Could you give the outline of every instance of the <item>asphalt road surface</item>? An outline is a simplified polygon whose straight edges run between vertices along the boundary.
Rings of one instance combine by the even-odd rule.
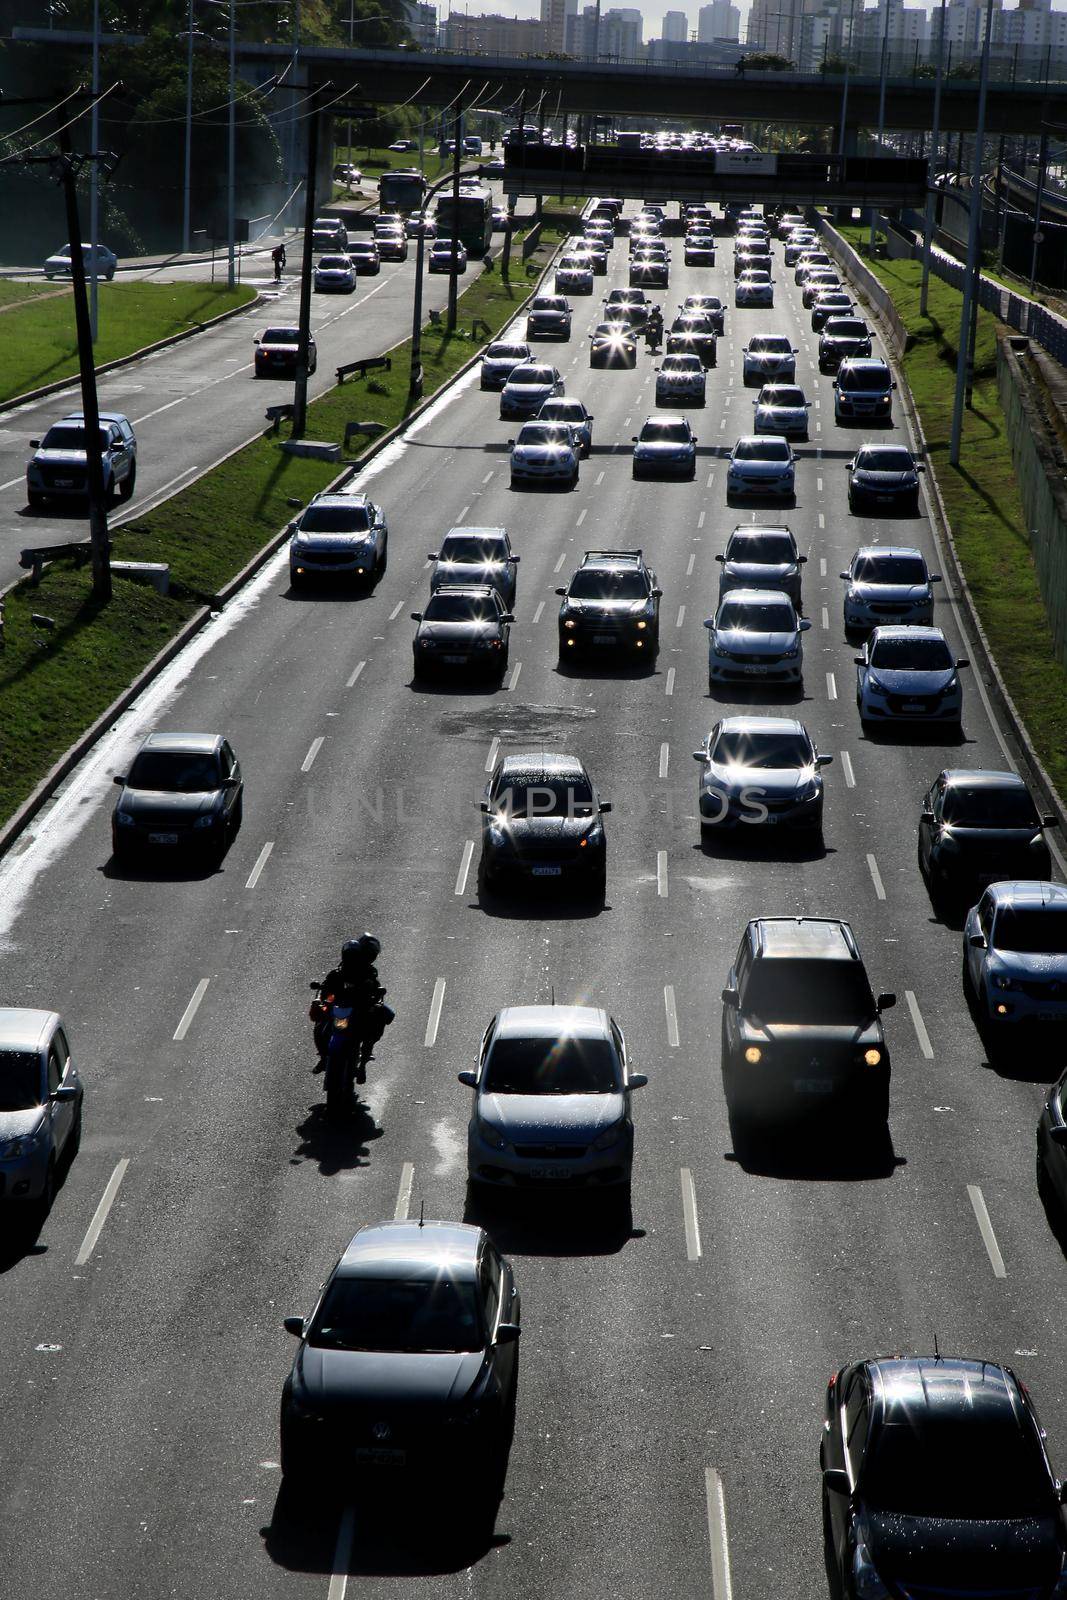
[[[628,442],[654,401],[650,359],[642,351],[636,372],[590,372],[586,336],[605,288],[625,279],[623,241],[593,302],[578,300],[573,343],[546,350],[596,415],[594,449],[574,493],[510,492],[498,402],[469,375],[364,473],[391,518],[390,570],[371,599],[294,597],[282,552],[124,717],[0,868],[0,926],[5,1000],[62,1010],[87,1083],[85,1142],[33,1250],[12,1256],[0,1286],[4,1450],[0,1470],[0,1562],[6,1593],[42,1600],[383,1596],[762,1600],[824,1597],[817,1454],[826,1378],[851,1356],[932,1349],[1008,1360],[1032,1384],[1057,1469],[1067,1466],[1063,1257],[1035,1193],[1033,1133],[1043,1091],[1063,1062],[1021,1053],[1011,1068],[989,1066],[960,990],[960,929],[936,921],[914,861],[919,796],[943,764],[1001,765],[1007,758],[969,673],[962,743],[860,735],[837,574],[861,540],[919,542],[939,569],[927,520],[850,517],[843,465],[861,434],[837,429],[806,316],[776,246],[779,303],[773,311],[728,311],[691,484],[632,483]],[[469,1546],[476,1484],[446,1478],[437,1495],[372,1502],[297,1507],[280,1491],[276,1407],[294,1349],[280,1318],[311,1309],[318,1285],[357,1225],[392,1215],[463,1216],[468,1093],[457,1084],[496,1008],[552,995],[607,1006],[651,1084],[637,1095],[633,1232],[615,1231],[578,1201],[510,1207],[487,1220],[514,1263],[525,1313],[516,1435],[492,1544]],[[804,696],[787,704],[835,760],[827,772],[826,853],[798,855],[770,841],[700,848],[692,751],[732,700],[708,697],[705,634],[727,530],[754,513],[726,508],[724,451],[752,417],[738,352],[750,332],[783,329],[800,345],[799,380],[817,404],[789,519],[809,555]],[[877,989],[893,989],[892,1159],[849,1168],[798,1145],[795,1164],[748,1172],[733,1157],[719,1076],[720,991],[747,918],[780,911],[848,917]],[[533,745],[579,752],[610,799],[608,901],[598,910],[553,898],[483,902],[477,888],[478,799],[493,752]],[[220,872],[170,874],[121,870],[109,861],[110,778],[154,727],[226,731],[244,763],[244,827]],[[522,557],[509,678],[501,691],[411,686],[411,612],[427,591],[426,552],[458,522],[505,523]],[[588,546],[642,545],[664,587],[661,655],[653,671],[557,669],[555,590]],[[326,1126],[306,1018],[307,981],[364,926],[382,935],[381,971],[399,1015],[372,1064],[362,1117],[342,1132]],[[666,307],[702,286],[729,295],[729,241],[715,269],[674,269]],[[248,353],[240,323],[210,344],[220,374]],[[936,619],[963,645],[943,586]],[[209,382],[203,344],[185,382]]]

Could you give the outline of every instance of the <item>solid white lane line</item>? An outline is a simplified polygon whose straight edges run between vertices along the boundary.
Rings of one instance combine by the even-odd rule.
[[[389,614],[388,620],[391,622],[395,620],[399,615],[400,611],[403,609],[404,601],[402,600],[397,603]]]
[[[683,626],[686,609],[685,604],[682,604],[679,608],[676,624],[677,629]]]
[[[721,1477],[716,1468],[706,1467],[705,1472],[706,1505],[712,1568],[712,1600],[732,1600],[732,1587],[724,1495]]]
[[[366,665],[366,661],[362,660],[357,665],[346,682],[346,688],[352,688],[360,677]]]
[[[869,871],[877,898],[883,902],[886,898],[886,893],[884,885],[875,856],[868,852],[866,858]]]
[[[513,668],[508,686],[508,691],[513,692],[516,688],[521,671],[522,664],[521,661],[516,663]]]
[[[665,850],[659,850],[657,854],[657,892],[659,897],[667,897],[669,891],[668,876],[667,854]]]
[[[665,692],[668,697],[673,696],[676,672],[676,668],[672,667],[668,671],[666,681]]]
[[[828,630],[830,625],[828,608],[824,605],[821,609],[821,625],[824,630]]]
[[[686,577],[688,578],[692,576],[695,566],[696,556],[695,552],[690,554],[687,565],[686,572]]]
[[[462,525],[466,516],[470,509],[469,504],[466,504],[457,515],[455,525]]]
[[[112,1173],[75,1259],[75,1266],[84,1266],[90,1259],[114,1202],[130,1159],[124,1157],[119,1160]]]
[[[173,1036],[173,1040],[177,1042],[184,1040],[202,1001],[210,982],[210,978],[203,978],[198,983]]]
[[[500,738],[494,737],[491,743],[484,767],[484,771],[488,773],[492,771],[497,759],[500,746]]]
[[[169,410],[188,399],[191,395],[185,394],[161,406],[138,418],[132,420],[132,425],[135,427]]]
[[[1,485],[0,486],[0,493],[21,484],[25,481],[25,474],[20,474],[19,476]]]
[[[701,1244],[694,1183],[690,1169],[683,1167],[680,1174],[687,1257],[689,1261],[698,1261],[701,1256]]]
[[[540,620],[545,607],[545,601],[540,601],[532,618],[532,625],[536,625]]]
[[[845,781],[847,787],[852,788],[856,787],[856,781],[851,759],[849,752],[842,752],[841,757],[842,769]]]
[[[401,1221],[408,1219],[413,1184],[414,1166],[412,1162],[406,1160],[402,1165],[397,1198],[394,1210],[394,1220]]]
[[[566,559],[566,552],[564,551],[559,556],[553,570],[554,574],[558,574],[562,568]]]
[[[310,770],[324,742],[324,736],[317,736],[312,742],[301,766],[301,772],[306,773]]]
[[[826,672],[826,680],[828,699],[831,701],[837,701],[837,690],[835,674],[831,671]]]
[[[597,475],[594,483],[594,487],[599,487],[603,480],[605,475],[603,468]]]
[[[706,511],[702,510],[699,515],[697,525],[698,529],[704,529],[706,518]]]
[[[273,841],[268,841],[263,846],[245,885],[246,889],[253,889],[258,882],[264,868],[273,850]]]
[[[666,779],[668,775],[670,750],[669,743],[665,741],[661,743],[660,747],[658,776],[662,780]]]
[[[446,979],[438,978],[435,983],[424,1039],[424,1047],[432,1047],[436,1040],[446,986]]]
[[[331,1574],[328,1591],[327,1600],[346,1600],[348,1568],[350,1567],[355,1527],[355,1516],[354,1507],[350,1504],[345,1506],[340,1518]]]
[[[668,1046],[673,1049],[679,1047],[679,1030],[674,987],[669,984],[664,987],[664,993]]]
[[[975,1216],[995,1277],[1002,1279],[1006,1277],[1006,1267],[995,1234],[981,1188],[977,1185],[967,1184],[967,1190]]]
[[[465,893],[468,874],[474,849],[474,841],[467,840],[464,846],[454,891],[455,896],[461,896]]]
[[[820,577],[825,578],[827,575],[827,564],[825,558],[820,558],[819,566],[820,568]]]
[[[907,988],[905,992],[905,997],[922,1054],[925,1059],[932,1060],[934,1056],[932,1044],[914,992]]]
[[[580,527],[584,522],[587,515],[587,508],[583,508],[578,516],[576,526]]]

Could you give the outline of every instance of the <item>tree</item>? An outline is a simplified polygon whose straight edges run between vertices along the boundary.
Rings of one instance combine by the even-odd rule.
[[[827,55],[819,65],[819,73],[826,75],[842,75],[848,70],[849,64],[848,59],[841,55]]]
[[[787,58],[774,52],[759,52],[742,57],[738,63],[738,69],[744,71],[787,71],[794,70],[794,63]]]

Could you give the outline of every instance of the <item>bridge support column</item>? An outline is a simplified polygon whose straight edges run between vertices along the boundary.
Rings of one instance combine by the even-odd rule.
[[[858,153],[858,141],[859,131],[858,126],[846,122],[842,138],[840,123],[834,130],[831,148],[839,150],[844,157],[855,157]],[[851,216],[851,208],[840,206],[835,208],[835,221],[848,221]]]

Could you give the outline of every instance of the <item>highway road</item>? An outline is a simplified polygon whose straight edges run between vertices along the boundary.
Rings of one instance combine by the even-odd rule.
[[[5,1001],[62,1010],[87,1082],[86,1140],[33,1250],[12,1253],[0,1285],[4,1449],[0,1471],[0,1564],[7,1592],[40,1600],[197,1600],[206,1593],[285,1600],[634,1597],[824,1597],[817,1456],[825,1381],[849,1357],[939,1349],[1008,1360],[1031,1383],[1058,1470],[1067,1468],[1063,1257],[1034,1190],[1033,1134],[1043,1091],[1063,1062],[1021,1052],[1012,1069],[987,1063],[960,990],[960,929],[936,921],[914,861],[919,796],[943,764],[1001,765],[1008,757],[969,673],[963,741],[861,736],[853,699],[853,648],[842,638],[840,570],[859,541],[914,540],[939,570],[928,520],[849,516],[843,467],[859,436],[837,428],[806,317],[778,248],[776,310],[731,312],[699,422],[700,468],[693,484],[632,483],[628,439],[652,407],[651,361],[642,351],[636,372],[590,372],[585,334],[599,303],[578,300],[574,341],[547,352],[596,416],[594,450],[573,493],[510,492],[498,405],[470,373],[362,475],[391,517],[390,570],[371,599],[292,597],[280,553],[105,738],[0,867],[0,943]],[[607,1006],[650,1082],[638,1097],[633,1230],[614,1231],[578,1202],[511,1207],[487,1219],[517,1273],[524,1313],[517,1429],[492,1545],[473,1549],[465,1535],[476,1485],[457,1480],[433,1496],[298,1509],[279,1491],[277,1401],[294,1349],[280,1318],[309,1310],[322,1278],[357,1225],[392,1215],[463,1216],[468,1095],[457,1083],[496,1008],[552,995]],[[771,840],[700,848],[692,751],[731,701],[708,697],[705,634],[727,530],[753,513],[725,507],[725,451],[752,416],[738,352],[750,332],[792,333],[815,418],[789,519],[805,549],[806,669],[802,699],[788,703],[835,762],[827,771],[826,853],[794,854]],[[782,911],[850,918],[876,989],[893,989],[892,1161],[848,1168],[801,1146],[792,1164],[751,1172],[734,1160],[719,1077],[720,991],[747,918]],[[608,894],[602,910],[554,899],[482,903],[468,845],[478,837],[477,801],[493,754],[534,744],[580,753],[610,800]],[[168,875],[119,869],[109,861],[110,780],[148,729],[224,730],[246,769],[245,826],[220,871]],[[504,523],[522,555],[510,675],[501,690],[412,687],[409,617],[426,592],[426,552],[458,522]],[[588,546],[642,545],[664,587],[661,656],[652,672],[558,670],[554,592]],[[382,975],[399,1015],[372,1064],[363,1117],[345,1132],[326,1126],[310,1046],[306,989],[346,936],[369,926],[383,938]],[[714,269],[674,269],[667,307],[699,287],[727,294],[729,242]],[[246,353],[241,323],[210,346],[220,370]],[[964,645],[943,586],[936,619]],[[597,290],[625,280],[624,242]]]

